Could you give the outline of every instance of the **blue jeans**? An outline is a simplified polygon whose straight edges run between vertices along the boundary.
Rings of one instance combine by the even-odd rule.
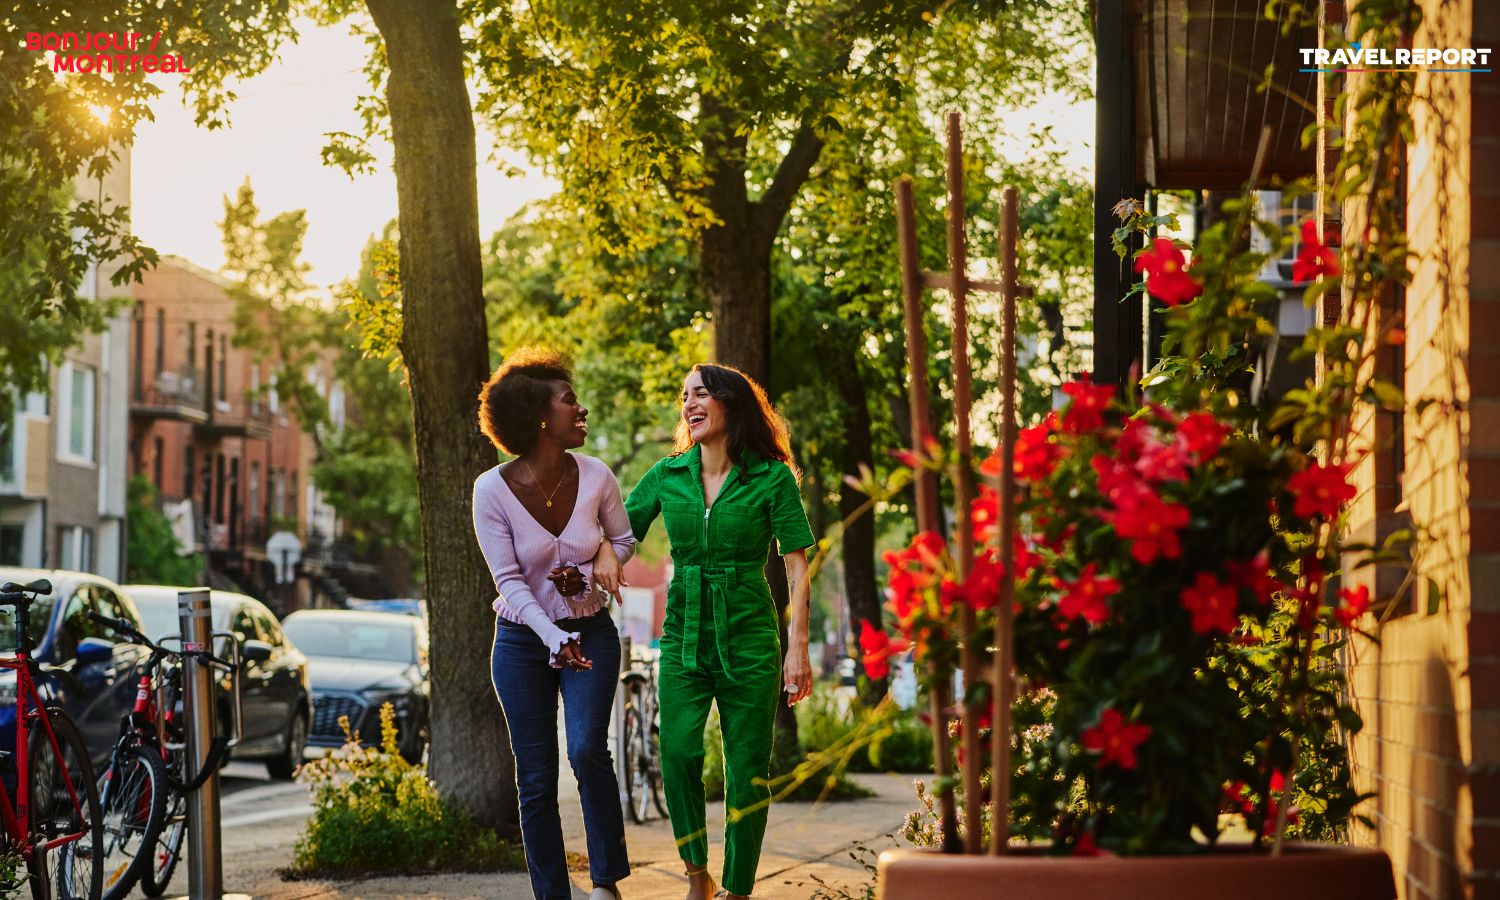
[[[629,875],[620,795],[608,739],[608,728],[619,670],[620,652],[618,632],[607,609],[584,619],[558,622],[564,630],[580,632],[583,653],[594,665],[589,671],[550,668],[547,647],[530,628],[497,620],[492,658],[492,680],[505,715],[514,757],[523,841],[534,895],[541,900],[566,900],[572,896],[558,806],[557,700],[563,698],[568,758],[578,782],[585,827],[591,880],[596,884],[611,885]]]

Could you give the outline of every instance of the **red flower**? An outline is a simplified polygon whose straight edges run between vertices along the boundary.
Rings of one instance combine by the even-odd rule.
[[[1354,623],[1369,610],[1371,603],[1369,588],[1365,585],[1361,585],[1354,589],[1344,588],[1339,589],[1338,594],[1343,602],[1339,608],[1335,610],[1335,617],[1339,623],[1345,627],[1353,627]]]
[[[1135,749],[1152,733],[1148,725],[1127,723],[1120,711],[1110,708],[1103,712],[1098,725],[1085,730],[1081,736],[1081,744],[1087,750],[1101,753],[1100,766],[1114,764],[1127,771],[1136,767]]]
[[[1178,558],[1182,552],[1177,530],[1187,525],[1190,515],[1187,507],[1181,504],[1164,502],[1152,492],[1147,490],[1116,512],[1103,514],[1103,518],[1113,523],[1119,537],[1132,541],[1131,554],[1141,564],[1150,563],[1159,557]]]
[[[1191,461],[1186,457],[1183,446],[1176,444],[1165,444],[1153,438],[1145,443],[1141,450],[1140,457],[1135,465],[1135,470],[1154,483],[1158,484],[1169,481],[1184,481],[1187,477],[1187,466]]]
[[[1136,470],[1129,466],[1100,454],[1097,454],[1089,461],[1097,476],[1099,489],[1104,498],[1117,508],[1125,508],[1141,501],[1152,495],[1150,488],[1140,478]]]
[[[1106,577],[1102,578],[1096,577],[1097,563],[1090,562],[1082,571],[1077,580],[1070,582],[1058,580],[1055,584],[1065,592],[1059,602],[1059,610],[1063,616],[1070,618],[1080,617],[1092,624],[1102,624],[1109,619],[1108,597],[1119,590],[1120,584],[1118,580]]]
[[[1071,851],[1071,855],[1077,857],[1088,857],[1111,856],[1110,852],[1097,847],[1092,832],[1086,832],[1077,839]]]
[[[1297,516],[1306,517],[1321,516],[1328,519],[1336,519],[1343,504],[1355,497],[1356,489],[1346,481],[1347,466],[1326,466],[1314,463],[1304,470],[1293,475],[1288,481],[1288,487],[1295,497],[1294,511]]]
[[[887,551],[882,557],[889,567],[887,596],[889,607],[896,616],[903,629],[909,628],[913,617],[923,604],[922,593],[933,585],[943,568],[944,541],[941,536],[933,532],[924,532],[917,535],[910,546],[900,551]]]
[[[1210,413],[1198,412],[1186,416],[1178,427],[1178,440],[1187,451],[1193,455],[1200,464],[1214,458],[1230,431],[1229,427],[1216,421]]]
[[[1153,241],[1152,248],[1136,256],[1135,271],[1148,273],[1147,288],[1151,295],[1173,307],[1199,296],[1203,288],[1189,275],[1183,254],[1173,241],[1167,238],[1158,237]]]
[[[1217,630],[1226,633],[1232,632],[1238,625],[1237,590],[1233,585],[1222,583],[1212,574],[1199,573],[1193,585],[1182,590],[1180,596],[1183,607],[1191,614],[1191,627],[1196,633],[1205,635]]]
[[[1114,392],[1113,385],[1096,385],[1092,382],[1091,373],[1085,372],[1080,374],[1078,380],[1062,385],[1062,392],[1074,399],[1062,416],[1062,430],[1068,433],[1079,434],[1096,430],[1103,425],[1102,413],[1106,410]]]
[[[862,619],[859,642],[862,653],[862,662],[867,675],[873,680],[885,679],[889,673],[889,657],[905,650],[908,644],[900,639],[893,640],[882,630],[873,627],[868,620]]]
[[[1003,570],[994,553],[993,547],[975,556],[973,568],[966,579],[960,583],[945,578],[940,587],[940,602],[944,611],[949,611],[957,604],[965,604],[976,610],[984,610],[993,607],[998,601],[1000,580]]]
[[[1016,438],[1013,468],[1016,478],[1022,481],[1041,481],[1050,477],[1064,451],[1062,447],[1050,439],[1050,431],[1045,424],[1019,430]]]
[[[1307,282],[1323,277],[1336,277],[1341,273],[1337,253],[1322,243],[1318,236],[1316,225],[1311,218],[1302,224],[1301,248],[1293,265],[1292,281],[1300,283]]]
[[[1286,586],[1269,572],[1269,557],[1267,552],[1263,550],[1255,557],[1246,561],[1228,561],[1227,567],[1231,582],[1238,586],[1248,588],[1257,601],[1263,604],[1270,602],[1274,594],[1286,590]]]
[[[909,450],[902,449],[890,451],[890,455],[906,467],[914,470],[922,468],[922,461],[915,453]]]

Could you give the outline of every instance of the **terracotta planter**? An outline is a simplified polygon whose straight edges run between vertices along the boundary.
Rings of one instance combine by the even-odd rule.
[[[1216,854],[1187,857],[1048,857],[1035,852],[1017,852],[1003,857],[950,855],[919,851],[887,851],[879,856],[877,900],[1086,900],[1097,897],[1112,900],[1287,900],[1393,900],[1397,897],[1390,861],[1383,851],[1343,846],[1297,844],[1277,858],[1243,848],[1223,848]]]

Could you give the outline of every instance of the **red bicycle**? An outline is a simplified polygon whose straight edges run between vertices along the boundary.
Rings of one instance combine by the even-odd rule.
[[[59,708],[45,703],[37,684],[52,676],[83,689],[68,670],[39,665],[31,656],[29,610],[37,596],[51,594],[51,584],[43,578],[25,585],[9,582],[0,587],[0,607],[15,607],[16,656],[0,659],[0,668],[15,672],[16,736],[14,752],[4,754],[14,764],[0,783],[0,819],[10,848],[24,859],[34,900],[100,900],[103,871],[96,856],[103,843],[101,808],[89,754],[75,723]]]

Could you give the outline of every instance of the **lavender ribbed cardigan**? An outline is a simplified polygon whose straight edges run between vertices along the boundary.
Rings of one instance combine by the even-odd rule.
[[[499,617],[531,627],[554,655],[563,643],[580,635],[563,631],[554,621],[591,615],[606,605],[610,599],[592,588],[592,560],[606,535],[622,564],[634,553],[635,540],[621,500],[619,484],[610,468],[597,458],[575,453],[579,482],[577,498],[572,515],[560,536],[545,529],[518,500],[497,466],[481,474],[474,483],[472,502],[474,530],[498,593],[492,604]],[[547,578],[554,566],[576,565],[587,580],[588,588],[576,597],[564,597]]]

